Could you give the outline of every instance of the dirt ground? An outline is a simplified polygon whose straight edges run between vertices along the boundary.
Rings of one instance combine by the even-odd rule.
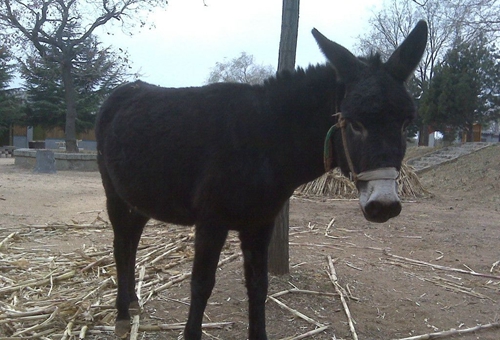
[[[423,174],[420,178],[433,197],[404,200],[402,215],[383,224],[369,223],[362,217],[357,201],[295,196],[290,201],[290,275],[270,278],[269,296],[287,290],[293,291],[267,300],[267,326],[269,339],[293,338],[323,326],[329,326],[309,339],[353,339],[342,303],[329,277],[328,256],[333,257],[339,285],[345,292],[355,331],[360,339],[401,339],[428,333],[467,328],[498,322],[500,317],[500,194],[500,145],[496,145]],[[106,222],[105,199],[98,172],[60,172],[53,174],[37,174],[15,167],[13,159],[1,158],[0,166],[0,339],[21,339],[25,338],[60,339],[69,321],[74,317],[73,335],[66,339],[77,339],[83,324],[88,326],[87,339],[115,339],[112,331],[114,290],[111,251],[112,234]],[[205,321],[213,323],[231,323],[220,329],[206,329],[204,339],[246,339],[247,303],[240,256],[220,268],[215,289],[207,307]],[[156,224],[147,228],[141,242],[145,253],[158,246],[159,235],[176,244],[174,260],[142,263],[154,274],[146,274],[144,289],[149,289],[148,281],[162,282],[190,270],[192,230],[175,226],[163,227]],[[180,278],[164,290],[159,289],[146,298],[140,325],[179,324],[186,320],[189,300],[189,280]],[[60,311],[86,286],[96,287],[84,297],[93,304],[81,304],[76,314],[54,313],[50,306],[58,306]],[[500,327],[446,338],[500,340]],[[139,339],[175,339],[181,337],[181,330],[139,331]],[[70,281],[44,280],[42,272],[60,273],[73,267],[78,269]],[[238,245],[233,234],[220,259],[239,253]],[[295,315],[290,309],[307,315],[309,322]],[[47,306],[48,314],[43,314],[38,308]],[[35,323],[30,315],[41,315]],[[99,283],[108,280],[109,287]],[[299,290],[315,291],[317,295]],[[172,261],[179,265],[170,267]],[[104,287],[112,293],[104,293]]]

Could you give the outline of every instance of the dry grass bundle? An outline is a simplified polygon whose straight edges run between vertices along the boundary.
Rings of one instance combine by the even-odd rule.
[[[422,185],[418,176],[414,170],[415,169],[411,166],[403,162],[400,172],[397,182],[398,182],[398,196],[406,198],[416,198],[420,197],[429,196],[430,194]]]
[[[299,187],[296,191],[297,194],[301,194],[317,196],[326,196],[334,198],[354,199],[358,197],[358,192],[353,182],[341,174],[338,168],[332,170],[320,177]],[[418,176],[412,167],[404,163],[401,168],[400,174],[398,178],[398,193],[400,197],[407,198],[415,198],[429,195],[429,193],[422,185]]]
[[[295,193],[318,196],[326,196],[336,198],[349,198],[353,199],[358,197],[358,193],[354,183],[340,173],[341,172],[337,168],[328,172],[314,180],[299,187]]]

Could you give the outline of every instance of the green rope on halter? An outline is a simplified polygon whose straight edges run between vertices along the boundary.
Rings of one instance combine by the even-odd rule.
[[[336,124],[332,126],[331,126],[326,135],[324,145],[324,162],[325,172],[327,172],[331,170],[332,169],[331,165],[333,160],[333,146],[331,140],[332,135],[334,130],[337,126],[337,124]]]
[[[345,138],[343,129],[345,126],[345,121],[342,116],[342,112],[336,112],[338,113],[331,115],[338,118],[337,123],[330,127],[325,138],[324,147],[324,161],[325,173],[332,169],[331,165],[333,160],[333,146],[331,140],[332,135],[335,128],[341,128],[342,132],[343,141],[345,145]]]

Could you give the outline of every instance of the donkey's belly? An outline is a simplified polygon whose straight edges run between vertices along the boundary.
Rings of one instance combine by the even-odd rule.
[[[182,225],[193,225],[196,220],[195,215],[189,208],[182,205],[177,202],[168,201],[160,199],[157,199],[151,202],[137,201],[133,199],[129,200],[125,199],[126,202],[134,209],[142,214],[160,221]]]
[[[196,218],[191,203],[191,198],[189,194],[190,187],[183,188],[175,185],[172,181],[168,183],[152,174],[143,173],[143,176],[135,177],[123,176],[123,172],[119,175],[112,176],[114,189],[122,199],[133,209],[146,216],[165,222],[183,225],[194,225]]]

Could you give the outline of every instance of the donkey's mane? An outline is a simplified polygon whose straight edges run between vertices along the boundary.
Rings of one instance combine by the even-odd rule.
[[[283,86],[289,89],[292,87],[300,87],[311,84],[317,84],[322,87],[331,87],[333,82],[336,80],[336,75],[334,69],[327,64],[309,65],[306,69],[299,67],[292,71],[287,70],[279,72],[274,76],[269,78],[264,82],[264,86],[275,86],[279,87]]]
[[[357,58],[367,65],[372,69],[376,69],[380,68],[383,62],[382,61],[381,56],[379,52],[375,52],[371,51],[369,55],[360,57]]]
[[[281,85],[289,87],[294,84],[297,85],[306,85],[309,83],[316,83],[326,87],[329,81],[330,82],[337,79],[334,69],[328,63],[322,64],[310,65],[306,68],[298,67],[292,71],[287,70],[279,72],[274,76],[269,78],[264,81],[264,85],[279,86]],[[383,63],[379,52],[372,52],[368,55],[358,57],[358,59],[372,69],[380,69]]]

